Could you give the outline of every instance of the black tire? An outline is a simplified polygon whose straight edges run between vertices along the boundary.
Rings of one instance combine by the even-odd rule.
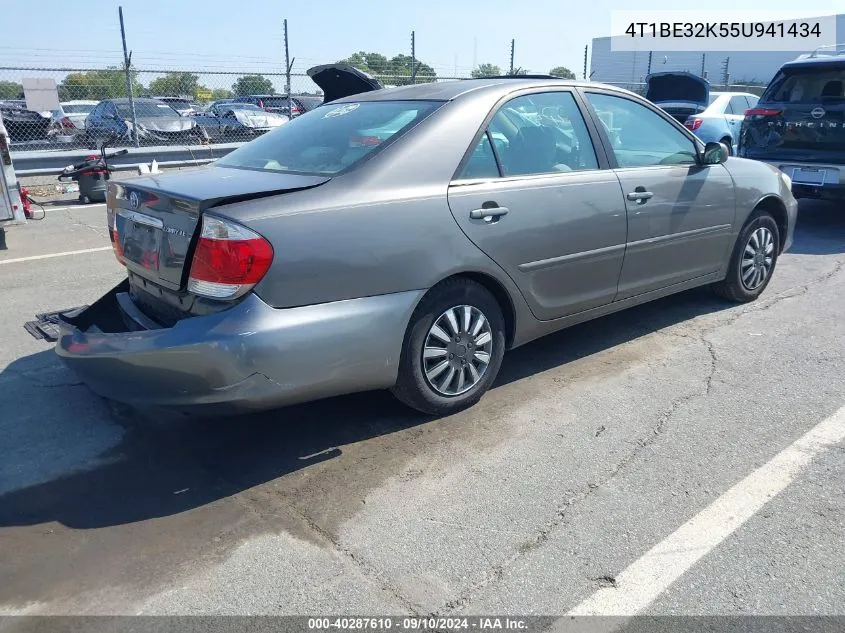
[[[500,368],[506,343],[505,324],[501,309],[495,298],[481,285],[465,278],[456,278],[445,281],[431,289],[418,305],[411,318],[402,347],[397,382],[391,391],[400,401],[422,413],[439,416],[447,415],[467,408],[477,403],[493,383]],[[491,338],[489,350],[489,362],[474,385],[466,391],[455,395],[444,395],[432,386],[425,374],[423,353],[427,338],[433,326],[449,309],[467,305],[478,311],[485,317]],[[474,349],[459,344],[458,349],[464,350],[466,363],[474,363]],[[469,366],[465,369],[460,369],[461,375],[472,381]],[[457,358],[455,362],[459,363],[462,358]],[[455,384],[460,379],[456,375]],[[451,371],[451,366],[444,371]]]
[[[728,150],[728,155],[731,156],[733,155],[733,148],[732,141],[730,138],[726,137],[719,141],[723,143],[727,146]]]
[[[731,255],[728,271],[725,279],[713,285],[714,292],[721,297],[734,302],[743,303],[754,301],[766,288],[774,273],[779,255],[780,249],[780,238],[778,226],[773,217],[766,211],[759,210],[752,213],[739,235]],[[746,252],[746,246],[754,247],[751,241],[755,233],[760,230],[769,232],[772,236],[773,248],[771,252],[771,263],[762,281],[758,285],[753,286],[743,281],[743,258]]]

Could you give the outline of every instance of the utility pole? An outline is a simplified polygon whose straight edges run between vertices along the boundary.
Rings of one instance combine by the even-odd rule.
[[[291,77],[291,64],[289,54],[288,25],[285,18],[283,21],[285,57],[285,74],[286,78],[285,93],[287,96],[288,118],[292,119]]]
[[[647,69],[647,77],[650,73],[651,74],[653,51],[649,51]]]
[[[700,74],[702,78],[706,78],[705,64],[706,60],[706,53],[702,53],[701,65],[701,69]]]
[[[125,32],[122,6],[119,6],[119,17],[124,59],[124,66],[128,97],[130,104],[133,132],[135,139],[135,146],[140,147],[139,138],[135,107],[131,74],[131,53],[128,53]]]
[[[415,79],[417,68],[415,50],[415,31],[411,31],[411,83],[415,83]]]
[[[510,69],[509,74],[513,76],[514,70],[514,65],[515,43],[515,39],[512,39],[511,43],[510,54]]]
[[[726,57],[724,61],[722,67],[723,65],[723,82],[725,90],[727,90],[729,86],[729,81],[730,77],[729,72],[729,65],[730,57]]]
[[[583,68],[583,79],[586,81],[587,77],[588,51],[589,45],[585,45],[584,55]]]
[[[475,70],[477,66],[477,37],[474,37],[473,59],[472,65],[472,69]]]

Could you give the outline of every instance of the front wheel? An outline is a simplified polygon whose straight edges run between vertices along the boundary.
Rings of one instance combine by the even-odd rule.
[[[399,400],[418,411],[433,415],[448,415],[476,404],[492,384],[500,368],[506,342],[504,318],[497,301],[483,286],[466,279],[453,279],[442,283],[429,291],[413,314],[406,334],[400,359],[398,379],[392,391]]]
[[[713,286],[716,293],[726,299],[741,303],[753,301],[761,294],[770,281],[778,259],[780,242],[779,229],[773,217],[764,210],[753,214],[741,232],[732,253],[726,278]]]

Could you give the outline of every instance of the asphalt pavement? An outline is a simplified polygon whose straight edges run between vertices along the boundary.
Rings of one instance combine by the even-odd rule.
[[[34,339],[22,328],[35,314],[90,303],[123,278],[109,246],[104,206],[50,206],[44,220],[8,229],[0,266],[0,614],[545,614],[590,613],[629,614],[845,615],[845,412],[845,318],[845,208],[802,201],[794,248],[780,259],[772,282],[758,302],[741,306],[725,303],[701,288],[569,329],[507,354],[497,385],[475,408],[450,417],[432,420],[409,412],[384,392],[361,394],[249,416],[216,420],[137,412],[99,399],[58,362],[50,344]]]

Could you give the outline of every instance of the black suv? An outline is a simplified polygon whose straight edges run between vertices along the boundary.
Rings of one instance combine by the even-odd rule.
[[[746,111],[741,130],[738,154],[743,157],[764,161],[775,165],[791,178],[794,197],[845,200],[845,46],[839,45],[829,52],[818,51],[784,64],[769,84],[756,107]]]

